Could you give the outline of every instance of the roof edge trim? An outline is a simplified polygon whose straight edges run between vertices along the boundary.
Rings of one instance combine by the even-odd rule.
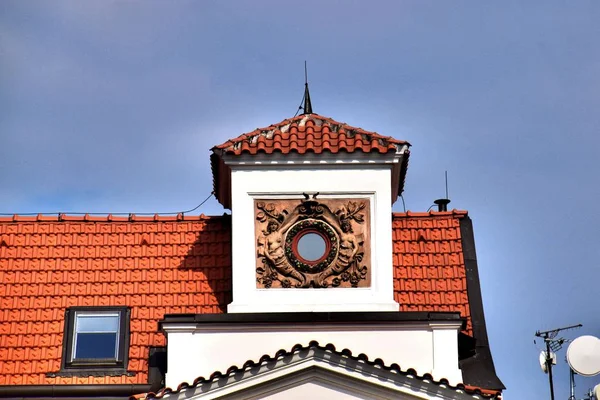
[[[0,398],[7,398],[16,397],[20,399],[30,397],[38,398],[41,397],[55,397],[59,396],[66,397],[73,397],[82,396],[97,397],[97,393],[101,393],[105,396],[130,396],[141,393],[147,392],[151,390],[151,384],[119,384],[79,385],[75,384],[65,385],[60,385],[0,385]]]
[[[303,153],[291,153],[287,154],[277,153],[273,153],[269,154],[265,153],[236,155],[224,154],[220,156],[226,165],[250,165],[285,166],[299,164],[317,164],[321,165],[350,164],[400,164],[402,159],[407,153],[406,146],[399,151],[383,153],[349,152],[340,152],[334,153],[327,151],[316,153],[311,152]]]
[[[333,323],[333,324],[366,322],[383,323],[412,322],[432,322],[443,321],[460,322],[464,326],[467,320],[462,318],[458,312],[440,312],[412,311],[403,312],[393,311],[387,312],[383,311],[366,313],[360,312],[307,312],[291,313],[287,312],[267,313],[239,313],[217,314],[166,314],[163,319],[159,321],[159,329],[162,330],[164,324],[200,324],[204,323],[211,324],[265,324],[288,323],[305,323],[309,324],[320,323]]]
[[[460,221],[460,227],[461,237],[467,280],[467,289],[473,329],[473,335],[476,340],[476,353],[473,357],[460,361],[460,367],[463,372],[463,381],[475,386],[499,390],[505,389],[504,385],[497,375],[489,346],[479,277],[472,220],[466,215]]]

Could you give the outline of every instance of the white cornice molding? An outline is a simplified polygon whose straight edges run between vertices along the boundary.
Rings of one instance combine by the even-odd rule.
[[[278,152],[269,154],[261,153],[254,155],[247,154],[235,155],[226,154],[220,155],[226,165],[235,166],[256,166],[254,167],[280,165],[284,166],[297,165],[318,165],[374,164],[396,164],[400,162],[408,149],[408,145],[401,145],[395,153],[369,153],[357,152],[349,153],[345,152],[339,153],[319,153],[321,154],[310,153],[301,154],[293,153],[283,154]]]
[[[411,330],[454,330],[459,331],[462,325],[462,321],[402,321],[394,323],[387,322],[355,323],[263,323],[259,324],[249,323],[190,323],[164,322],[161,329],[168,333],[195,333],[238,332],[272,332],[276,331],[280,332],[319,331],[347,331],[351,332],[370,331],[392,331],[400,329],[408,331]]]
[[[429,327],[433,330],[444,330],[453,329],[458,330],[462,327],[463,323],[462,321],[433,321],[429,322]]]

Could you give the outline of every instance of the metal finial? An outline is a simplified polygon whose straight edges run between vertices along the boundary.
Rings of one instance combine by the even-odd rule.
[[[309,91],[307,77],[307,65],[305,60],[305,91],[304,96],[303,115],[306,114],[313,114]]]

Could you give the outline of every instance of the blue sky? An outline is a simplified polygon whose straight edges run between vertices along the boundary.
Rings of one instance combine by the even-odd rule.
[[[413,144],[405,191],[407,209],[424,212],[444,192],[444,170],[448,170],[451,206],[467,210],[473,218],[488,330],[498,373],[508,388],[505,399],[548,399],[547,377],[539,370],[533,332],[582,322],[584,328],[566,335],[600,334],[598,283],[600,279],[600,220],[597,152],[600,147],[600,4],[596,1],[465,2],[395,1],[230,1],[162,2],[144,1],[5,1],[0,2],[0,212],[165,212],[192,209],[212,191],[208,149],[230,138],[294,115],[303,91],[303,62],[307,59],[314,112],[407,141]],[[568,398],[568,372],[562,350],[556,370],[556,398]],[[599,378],[578,379],[578,394],[599,382]],[[219,215],[224,210],[212,199],[200,211]]]

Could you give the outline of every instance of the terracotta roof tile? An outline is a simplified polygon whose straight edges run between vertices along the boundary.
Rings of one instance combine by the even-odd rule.
[[[468,214],[462,211],[416,213],[410,212],[393,214],[394,289],[396,301],[400,303],[400,311],[449,311],[460,312],[462,316],[467,318],[466,333],[472,334],[472,323],[470,315],[465,266],[463,258],[460,228],[460,219]]]
[[[0,358],[4,361],[0,366],[0,384],[12,385],[29,384],[88,384],[103,383],[114,384],[147,383],[148,346],[165,346],[165,336],[157,331],[157,321],[167,313],[222,313],[231,299],[230,226],[229,217],[119,217],[107,216],[99,217],[57,216],[0,217],[0,236],[6,244],[0,247]],[[60,370],[65,309],[74,306],[131,306],[129,364],[127,369],[133,376],[83,377],[49,377],[45,374]]]
[[[258,128],[253,131],[229,140],[222,144],[214,147],[213,150],[221,150],[224,154],[240,155],[245,153],[253,155],[260,153],[269,154],[276,152],[283,154],[294,152],[299,154],[312,153],[319,154],[327,151],[333,153],[344,151],[351,153],[357,151],[365,153],[375,152],[380,153],[395,152],[399,150],[399,146],[409,145],[407,142],[384,136],[358,128],[315,114],[307,114],[298,116],[264,128]]]
[[[238,136],[212,148],[211,165],[213,176],[213,185],[216,198],[226,208],[230,208],[228,168],[224,164],[222,156],[227,155],[233,156],[267,154],[309,154],[370,153],[385,154],[398,152],[403,148],[407,148],[411,145],[406,141],[400,140],[356,127],[316,114],[306,114],[297,116],[263,128],[258,128],[251,132]],[[408,161],[409,152],[405,149],[405,155],[402,161],[401,174],[398,184],[398,194],[402,193]]]

